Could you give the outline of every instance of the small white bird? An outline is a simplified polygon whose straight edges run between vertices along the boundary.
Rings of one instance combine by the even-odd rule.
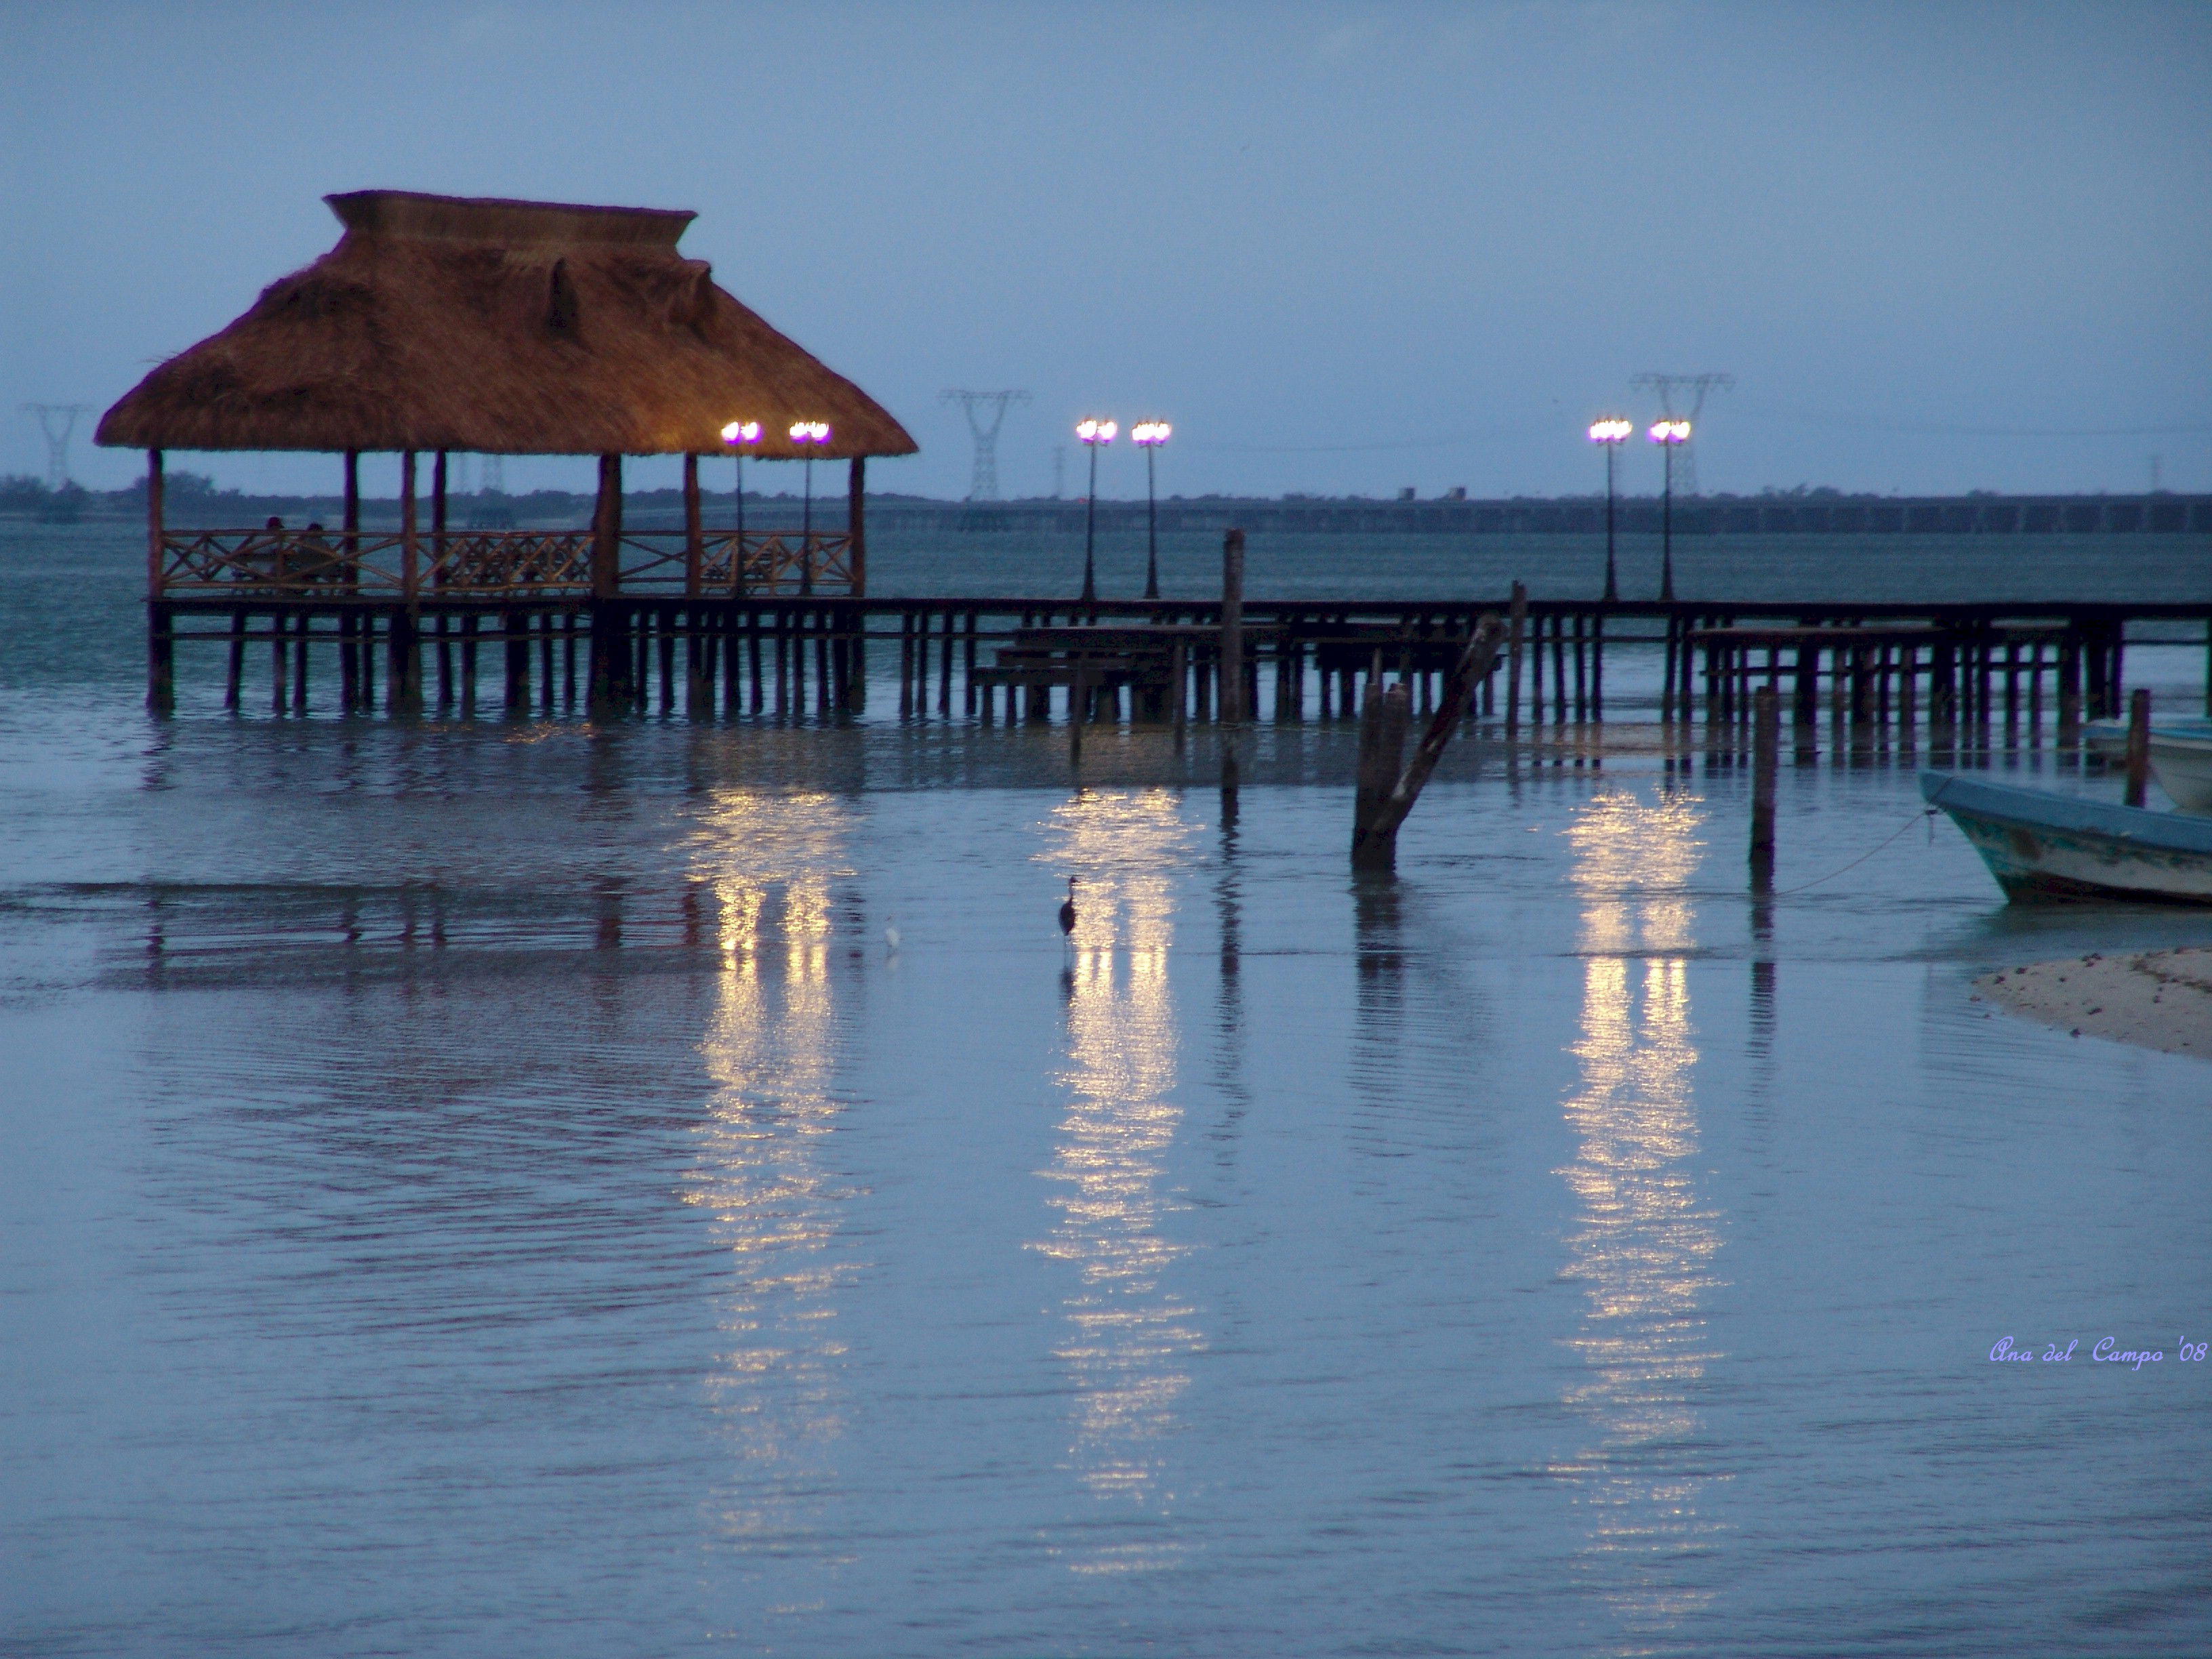
[[[884,930],[884,939],[890,953],[895,955],[900,951],[902,936],[894,919],[888,922]]]

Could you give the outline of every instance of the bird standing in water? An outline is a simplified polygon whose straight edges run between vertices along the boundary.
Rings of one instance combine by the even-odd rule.
[[[1078,912],[1074,901],[1074,892],[1078,879],[1071,876],[1068,879],[1068,896],[1060,908],[1058,914],[1059,925],[1063,934],[1072,941],[1072,935],[1076,924]]]

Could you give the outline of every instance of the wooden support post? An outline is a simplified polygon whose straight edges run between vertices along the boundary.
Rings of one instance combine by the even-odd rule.
[[[1172,706],[1171,711],[1176,750],[1181,752],[1185,738],[1187,712],[1187,682],[1188,675],[1188,644],[1185,637],[1177,634],[1171,647],[1169,695]]]
[[[854,598],[866,597],[867,563],[865,517],[865,456],[855,456],[851,459],[848,472],[848,565],[851,579],[850,591]]]
[[[674,713],[676,675],[675,653],[677,611],[674,607],[664,605],[659,609],[656,620],[659,634],[659,711],[665,716]]]
[[[1917,684],[1920,667],[1917,644],[1908,644],[1903,647],[1899,678],[1899,741],[1901,756],[1909,760],[1916,753],[1917,720]]]
[[[229,622],[230,635],[224,704],[225,709],[235,712],[240,708],[247,618],[242,611],[234,611]]]
[[[619,556],[622,525],[622,457],[612,453],[599,456],[591,563],[591,639],[589,706],[593,720],[611,717],[626,708],[631,696],[629,626],[619,609]]]
[[[1517,734],[1521,707],[1521,680],[1528,613],[1528,598],[1525,585],[1516,580],[1511,585],[1509,611],[1509,645],[1505,726],[1506,735],[1510,739]]]
[[[1762,894],[1771,892],[1775,851],[1775,811],[1779,724],[1779,699],[1774,688],[1761,685],[1753,695],[1753,798],[1748,855],[1753,890]]]
[[[971,715],[976,712],[976,674],[980,618],[978,613],[972,611],[966,615],[964,635],[963,677],[963,712]]]
[[[775,690],[773,713],[780,719],[787,715],[788,709],[788,679],[789,614],[780,609],[775,616],[774,629]]]
[[[915,714],[916,675],[915,667],[915,626],[917,618],[911,613],[902,611],[900,617],[900,714],[902,718],[910,717]]]
[[[1553,718],[1556,725],[1564,726],[1570,721],[1571,713],[1567,687],[1568,617],[1562,611],[1553,617],[1552,623],[1552,652],[1553,682]]]
[[[501,628],[504,638],[502,708],[509,716],[520,717],[529,714],[532,701],[530,685],[530,655],[527,614],[517,608],[501,613]]]
[[[748,647],[747,651],[750,680],[748,712],[757,715],[763,711],[766,697],[763,650],[763,615],[756,606],[749,611],[747,619]]]
[[[312,629],[312,616],[304,610],[297,617],[294,649],[292,709],[296,715],[308,713],[310,664],[308,651]]]
[[[461,619],[459,649],[459,711],[462,718],[472,718],[476,711],[477,681],[477,638],[481,619],[472,611]]]
[[[356,617],[361,653],[360,694],[362,712],[373,714],[376,705],[375,675],[375,612],[364,611]]]
[[[434,588],[444,586],[447,580],[446,561],[448,519],[448,453],[441,449],[434,452],[433,472],[432,508],[432,538],[430,558],[430,584]]]
[[[1817,750],[1818,678],[1819,647],[1801,639],[1796,647],[1792,703],[1793,745],[1796,759],[1800,765],[1813,759]]]
[[[1243,613],[1246,538],[1243,529],[1232,529],[1224,533],[1220,632],[1219,699],[1222,721],[1232,725],[1242,724],[1249,715],[1245,699],[1244,649]]]
[[[1585,636],[1585,617],[1578,611],[1572,620],[1573,641],[1574,719],[1578,725],[1588,721],[1587,659],[1587,645]]]
[[[2146,689],[2136,689],[2130,696],[2126,753],[2125,805],[2139,808],[2145,805],[2149,770],[2148,749],[2150,719],[2150,692]]]
[[[2044,667],[2042,639],[2039,638],[2029,641],[2027,725],[2031,748],[2039,749],[2041,744],[2044,701],[2043,684]]]
[[[437,708],[442,713],[451,708],[454,702],[453,645],[449,634],[449,618],[441,613],[436,617],[434,630],[436,636],[437,669]]]
[[[1604,646],[1604,615],[1601,612],[1592,617],[1590,623],[1591,674],[1590,720],[1595,723],[1601,725],[1603,721]]]
[[[270,708],[273,714],[281,714],[285,712],[287,687],[287,617],[281,609],[271,611],[272,686]]]
[[[149,712],[159,717],[172,714],[174,708],[174,631],[170,610],[162,601],[165,582],[165,469],[163,451],[149,448],[147,479],[148,524],[148,682],[146,703]]]
[[[1667,619],[1664,642],[1661,708],[1662,726],[1672,726],[1675,718],[1675,691],[1679,642],[1679,618],[1670,612]]]
[[[949,715],[951,711],[951,697],[955,653],[956,615],[949,609],[944,615],[940,653],[937,712],[941,715]]]
[[[2081,677],[2081,653],[2077,629],[2070,626],[2058,645],[2057,681],[2058,717],[2057,742],[2062,748],[2069,749],[2078,744],[2080,736]]]

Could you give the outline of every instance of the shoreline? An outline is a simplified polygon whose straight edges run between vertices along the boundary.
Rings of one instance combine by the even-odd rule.
[[[2188,947],[2113,956],[2094,953],[2005,969],[1972,980],[1977,1000],[1988,1000],[2014,1013],[2069,1030],[2075,1036],[2087,1036],[2212,1060],[2212,949]]]

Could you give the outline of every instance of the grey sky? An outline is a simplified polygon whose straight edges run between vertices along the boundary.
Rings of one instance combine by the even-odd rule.
[[[2155,453],[2169,488],[2212,490],[2212,9],[2203,5],[71,5],[4,6],[7,246],[0,258],[0,471],[41,471],[45,453],[22,401],[112,403],[156,359],[205,336],[337,239],[323,193],[369,186],[694,208],[686,247],[736,294],[893,409],[924,449],[871,474],[881,487],[964,494],[969,444],[942,386],[1029,387],[1000,448],[1007,494],[1048,489],[1054,447],[1083,412],[1174,419],[1162,490],[1547,493],[1591,488],[1602,475],[1580,428],[1600,411],[1656,412],[1629,380],[1639,369],[1729,370],[1740,385],[1709,408],[1698,463],[1707,489],[2141,489]],[[180,457],[229,483],[331,485],[333,460]],[[586,481],[580,462],[510,463],[509,486]],[[78,476],[119,483],[141,461],[79,444]],[[1141,494],[1138,458],[1117,445],[1101,494]],[[1640,441],[1623,482],[1655,488],[1658,463]]]

